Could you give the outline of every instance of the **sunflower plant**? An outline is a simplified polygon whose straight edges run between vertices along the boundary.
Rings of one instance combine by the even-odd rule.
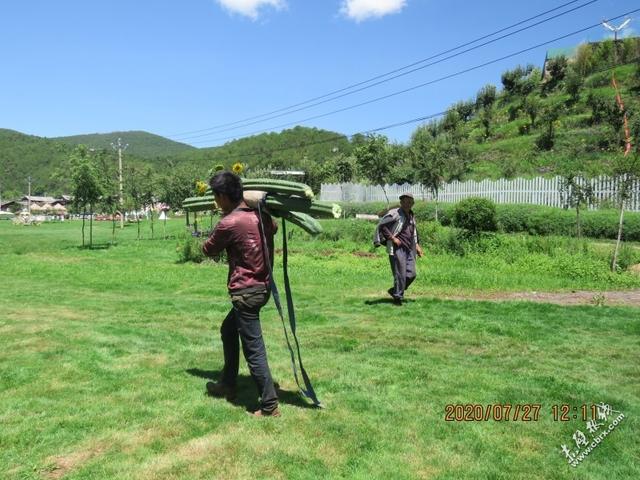
[[[196,190],[196,194],[199,196],[204,196],[206,192],[207,188],[207,184],[201,180],[197,180],[195,184]]]
[[[241,175],[244,169],[243,163],[237,162],[233,164],[232,169],[233,173],[234,173],[237,175]]]

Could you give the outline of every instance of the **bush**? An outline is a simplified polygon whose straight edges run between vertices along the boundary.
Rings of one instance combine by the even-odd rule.
[[[630,246],[625,244],[622,244],[618,253],[617,262],[617,271],[620,272],[627,270],[631,266],[640,263],[640,254],[637,250]],[[609,264],[611,265],[613,260],[613,252],[612,250],[609,260]]]
[[[603,87],[611,85],[611,72],[601,72],[592,75],[585,80],[584,86],[591,89],[596,88]]]
[[[178,262],[181,263],[189,263],[187,262],[199,263],[203,262],[206,258],[202,251],[202,241],[186,233],[180,240],[176,248],[178,255]]]
[[[576,228],[576,218],[574,210],[565,210],[561,208],[527,204],[500,204],[495,206],[497,223],[499,230],[505,233],[513,233],[524,232],[534,235],[574,236]],[[581,212],[582,233],[584,237],[615,239],[617,235],[619,212],[614,209],[603,210],[586,210]],[[623,236],[624,241],[640,241],[640,212],[625,212]],[[376,202],[374,203],[342,204],[344,210],[352,217],[357,213],[365,213],[376,214],[386,211],[386,202]],[[418,200],[413,208],[420,228],[420,223],[431,222],[435,220],[435,203],[431,201],[426,202]],[[447,203],[440,203],[438,209],[438,223],[443,226],[449,226],[453,224],[454,212],[457,204]]]
[[[555,140],[555,136],[553,132],[546,130],[538,136],[535,142],[536,147],[540,150],[546,151],[552,149],[554,145]]]
[[[454,225],[474,233],[497,231],[496,210],[496,206],[490,199],[472,197],[463,200],[456,204],[454,211]]]

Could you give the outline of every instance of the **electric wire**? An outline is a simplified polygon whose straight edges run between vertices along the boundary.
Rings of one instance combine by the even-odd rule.
[[[239,137],[242,138],[273,130],[314,120],[357,108],[387,99],[462,75],[499,62],[555,42],[584,32],[600,26],[600,23],[597,23],[532,46],[469,68],[465,69],[416,85],[359,103],[338,109],[298,120],[281,124],[267,128],[245,133]],[[190,144],[207,143],[232,139],[238,139],[238,136],[228,136],[225,137],[193,142]],[[613,20],[638,12],[640,9],[636,9],[610,19]]]
[[[357,132],[350,135],[340,134],[320,140],[289,145],[284,146],[267,150],[260,150],[238,154],[228,154],[215,157],[215,161],[221,161],[282,152],[284,151],[324,144],[333,142],[358,135],[362,135],[366,136],[383,131],[398,127],[434,119],[442,116],[446,114],[447,110],[434,113],[370,129]],[[601,73],[615,69],[622,66],[634,64],[640,62],[640,56],[621,64],[603,68],[590,73],[590,75]],[[224,148],[222,147],[212,147],[215,148]],[[614,20],[619,17],[611,19]]]
[[[592,0],[571,9],[481,44],[420,67],[402,73],[347,93],[341,93],[375,81],[429,61],[473,44],[528,22],[532,20],[575,3],[580,0],[573,0],[564,4],[475,39],[431,56],[396,69],[371,78],[305,101],[265,113],[240,120],[203,129],[184,132],[167,136],[180,140],[186,140],[200,137],[205,135],[189,135],[204,132],[219,133],[245,127],[290,114],[341,98],[384,83],[445,61],[468,52],[498,41],[547,22],[595,3],[600,0]],[[322,99],[326,99],[301,108],[296,108]],[[253,120],[257,120],[250,123],[245,123]],[[333,96],[339,93],[342,95]]]

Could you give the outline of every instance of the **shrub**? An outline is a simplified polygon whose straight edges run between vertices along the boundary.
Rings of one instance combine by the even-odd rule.
[[[463,200],[456,204],[454,211],[454,225],[474,233],[497,231],[496,210],[496,206],[491,200],[484,198],[471,197]]]
[[[500,231],[506,233],[526,232],[535,235],[542,235],[573,236],[575,232],[575,212],[554,207],[526,204],[499,204],[495,206],[497,223]],[[581,220],[582,232],[585,237],[615,239],[617,235],[619,212],[613,209],[587,210],[581,212]],[[623,239],[627,241],[640,241],[640,213],[634,212],[625,212],[624,223]],[[355,204],[343,203],[343,210],[347,213],[347,217],[353,217],[357,213],[369,213],[377,214],[386,211],[386,202],[381,202]],[[418,224],[435,221],[435,203],[431,201],[426,202],[418,200],[414,206],[414,210]],[[438,209],[438,223],[443,226],[449,226],[453,224],[454,212],[457,204],[447,203],[440,203]]]
[[[191,235],[185,234],[180,240],[176,248],[178,255],[178,263],[185,263],[189,262],[198,263],[203,262],[206,258],[202,251],[202,243],[200,239],[192,237]]]
[[[617,261],[617,271],[620,272],[627,270],[631,266],[640,263],[640,254],[637,250],[630,246],[625,244],[622,244],[618,254]],[[609,264],[611,265],[613,258],[613,252],[612,250],[609,260]]]

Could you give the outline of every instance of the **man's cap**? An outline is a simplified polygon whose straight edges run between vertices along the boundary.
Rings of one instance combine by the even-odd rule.
[[[404,193],[402,193],[399,197],[399,199],[403,199],[401,198],[406,197],[413,199],[414,199],[414,197],[412,193],[408,192]]]

